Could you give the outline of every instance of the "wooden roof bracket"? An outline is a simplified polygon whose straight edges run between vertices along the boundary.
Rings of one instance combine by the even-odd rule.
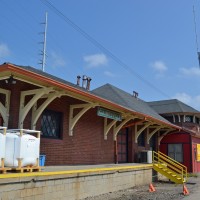
[[[116,124],[115,124],[113,132],[113,138],[115,142],[117,138],[117,135],[120,130],[126,123],[132,119],[134,119],[134,117],[132,116],[128,116],[130,117],[125,118],[117,127]]]
[[[164,134],[163,134],[158,137],[158,145],[160,145],[160,143],[164,136],[166,136],[169,132],[173,130],[174,129],[168,129],[170,130],[166,130]]]
[[[108,125],[108,121],[107,118],[104,118],[104,140],[107,140],[107,136],[111,128],[115,125],[117,121],[116,120],[112,120]]]
[[[73,129],[76,124],[81,117],[90,109],[95,107],[99,105],[96,103],[88,103],[86,104],[80,104],[70,105],[69,120],[69,136],[73,136]],[[77,113],[74,117],[74,109],[82,109]]]
[[[32,90],[24,91],[21,92],[20,101],[19,118],[19,122],[18,126],[21,130],[23,127],[23,123],[26,116],[30,110],[37,101],[39,99],[45,94],[49,94],[52,91],[54,91],[52,87],[48,88],[44,88],[36,89]],[[33,96],[25,106],[25,97],[29,95],[33,95]]]
[[[160,126],[154,129],[154,130],[150,132],[150,128],[152,127],[148,127],[147,130],[147,144],[149,144],[151,138],[156,132],[160,130],[163,126]]]
[[[11,91],[9,90],[4,89],[0,88],[0,93],[4,94],[5,96],[5,102],[4,106],[2,102],[0,102],[0,112],[3,119],[3,126],[7,127],[8,125],[9,116],[10,102],[10,97]]]
[[[56,91],[48,94],[47,93],[47,98],[37,109],[37,101],[34,105],[32,111],[32,119],[31,124],[32,130],[35,130],[36,126],[36,124],[39,118],[44,110],[52,101],[58,97],[59,98],[63,95],[65,95],[65,93],[63,92]]]
[[[139,130],[137,130],[137,126],[139,125],[135,125],[135,143],[137,143],[137,140],[139,136],[146,128],[152,124],[152,122],[148,122]]]

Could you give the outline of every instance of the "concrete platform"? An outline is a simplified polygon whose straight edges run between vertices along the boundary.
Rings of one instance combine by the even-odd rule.
[[[11,199],[20,200],[29,200],[33,199],[42,200],[46,199],[69,200],[76,200],[85,198],[90,196],[94,196],[106,193],[129,188],[134,186],[148,184],[152,181],[152,164],[142,164],[130,163],[128,164],[119,164],[91,165],[69,166],[53,166],[45,167],[42,172],[24,173],[0,174],[0,199],[3,200]]]
[[[76,170],[93,169],[103,169],[108,168],[110,169],[118,167],[120,168],[126,167],[124,168],[129,167],[133,167],[148,166],[152,166],[152,164],[138,163],[127,163],[119,164],[115,164],[111,163],[113,164],[107,164],[91,165],[76,165],[60,166],[47,166],[42,170],[48,172],[49,172],[72,170]]]

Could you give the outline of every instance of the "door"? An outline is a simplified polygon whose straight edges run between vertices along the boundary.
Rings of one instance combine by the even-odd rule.
[[[117,137],[118,154],[118,162],[121,163],[127,163],[128,161],[128,129],[122,129],[124,130],[120,131]]]

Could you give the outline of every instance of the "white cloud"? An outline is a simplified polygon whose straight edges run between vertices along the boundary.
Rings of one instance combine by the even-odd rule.
[[[174,95],[173,99],[177,99],[187,104],[191,103],[192,98],[191,97],[191,96],[183,92],[184,93],[179,93],[175,94],[175,97]]]
[[[61,67],[66,65],[66,62],[63,57],[55,52],[51,52],[50,56],[52,57],[50,58],[52,63],[52,67]]]
[[[105,65],[108,63],[108,59],[105,54],[95,54],[91,55],[88,55],[83,57],[84,61],[86,62],[88,67],[91,68],[93,68]]]
[[[167,71],[168,68],[167,68],[166,64],[162,61],[158,61],[160,60],[153,62],[151,65],[151,66],[157,73],[162,74],[166,71]]]
[[[200,69],[196,67],[191,67],[193,68],[180,68],[180,72],[184,75],[189,76],[200,76]]]
[[[113,73],[109,71],[105,71],[104,74],[105,75],[109,77],[115,77],[117,76]]]
[[[0,58],[6,57],[10,55],[10,51],[7,45],[2,43],[1,45],[0,43]]]
[[[180,93],[174,94],[176,95],[171,98],[176,99],[177,99],[194,108],[198,110],[200,110],[200,95],[192,96],[184,92]]]

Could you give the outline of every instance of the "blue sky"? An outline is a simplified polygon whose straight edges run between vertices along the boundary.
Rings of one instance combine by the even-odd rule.
[[[1,9],[0,16],[0,63],[9,62],[19,65],[30,66],[41,69],[41,67],[38,63],[41,58],[39,54],[42,49],[42,45],[38,43],[43,40],[43,36],[38,33],[43,31],[44,26],[39,23],[44,22],[46,10],[48,14],[47,47],[47,64],[45,68],[46,72],[75,83],[77,75],[86,75],[92,77],[91,89],[95,88],[107,83],[112,84],[130,93],[137,90],[140,98],[146,101],[160,100],[172,98],[177,98],[191,106],[200,110],[200,70],[198,64],[194,27],[193,10],[194,4],[196,12],[197,31],[198,39],[200,39],[200,1],[196,0],[103,0],[49,0],[63,15],[67,17],[114,55],[118,59],[127,65],[126,67],[122,66],[106,53],[93,44],[65,21],[51,9],[43,3],[46,0],[0,0],[0,5]]]

